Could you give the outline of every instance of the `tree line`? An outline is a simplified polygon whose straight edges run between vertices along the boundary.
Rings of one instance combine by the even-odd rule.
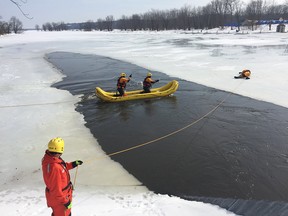
[[[213,0],[205,6],[195,7],[186,5],[179,9],[159,10],[154,9],[142,14],[134,14],[130,16],[123,15],[120,19],[114,20],[112,15],[108,16],[104,19],[98,19],[95,22],[91,20],[83,23],[66,24],[65,29],[76,29],[88,31],[95,30],[101,30],[111,31],[115,29],[136,31],[137,30],[177,30],[208,29],[229,26],[238,28],[240,31],[240,27],[245,20],[250,20],[245,24],[253,26],[260,20],[278,20],[279,18],[288,19],[288,0],[284,3],[278,4],[273,1],[269,3],[265,0],[252,0],[246,4],[240,0]],[[54,24],[48,23],[42,24],[42,29],[52,31],[62,29],[63,23]]]
[[[122,15],[121,19],[115,20],[113,15],[108,15],[105,19],[99,18],[95,21],[91,20],[81,23],[69,23],[67,24],[63,22],[48,22],[41,25],[43,26],[36,25],[34,29],[48,31],[60,31],[74,29],[88,31],[97,30],[104,31],[102,30],[111,31],[114,29],[127,30],[133,31],[140,30],[151,30],[155,31],[166,30],[183,30],[202,29],[223,28],[227,26],[240,29],[246,19],[245,25],[251,27],[252,31],[261,20],[279,20],[279,18],[286,20],[288,19],[288,0],[281,4],[277,4],[275,0],[252,0],[246,4],[240,0],[213,0],[205,6],[193,7],[189,5],[185,5],[179,9],[161,10],[153,9],[142,14],[134,14],[130,16]],[[0,21],[0,34],[14,32],[16,33],[23,30],[22,23],[15,17],[8,22],[4,22]]]
[[[0,35],[14,33],[19,33],[23,31],[23,25],[21,21],[17,18],[14,16],[11,17],[9,21],[1,21],[1,15],[0,18]]]

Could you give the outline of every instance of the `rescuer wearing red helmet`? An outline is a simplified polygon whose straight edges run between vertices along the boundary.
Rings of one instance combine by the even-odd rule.
[[[70,180],[69,170],[74,168],[83,163],[80,159],[73,162],[66,163],[61,157],[61,156],[64,151],[64,139],[57,137],[50,140],[48,144],[48,147],[42,160],[42,167],[43,177],[46,187],[45,193],[47,202],[47,206],[52,208],[52,216],[71,216],[72,196],[73,186]]]

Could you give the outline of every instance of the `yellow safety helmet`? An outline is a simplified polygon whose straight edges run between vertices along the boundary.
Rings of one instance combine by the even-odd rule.
[[[122,77],[126,77],[126,73],[121,73],[120,76]]]
[[[61,155],[64,151],[64,140],[62,138],[58,137],[51,139],[48,144],[48,151],[57,153],[61,153]]]
[[[151,77],[152,75],[152,73],[148,72],[147,75],[147,77]]]

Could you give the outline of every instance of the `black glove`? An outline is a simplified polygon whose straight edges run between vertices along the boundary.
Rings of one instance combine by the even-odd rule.
[[[73,168],[77,167],[78,165],[82,165],[83,163],[83,161],[79,160],[77,160],[73,162],[72,163]]]
[[[155,82],[159,82],[159,80],[155,80]]]
[[[132,78],[132,74],[131,75],[130,73],[129,78]]]

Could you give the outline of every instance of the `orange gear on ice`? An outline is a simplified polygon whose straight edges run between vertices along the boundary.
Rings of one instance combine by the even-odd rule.
[[[241,75],[243,76],[241,77],[250,77],[251,73],[251,71],[247,69],[245,69],[246,70],[243,70]]]
[[[242,72],[239,72],[239,76],[234,76],[235,79],[241,78],[250,79],[251,71],[247,69],[243,69],[245,70],[242,70]]]

